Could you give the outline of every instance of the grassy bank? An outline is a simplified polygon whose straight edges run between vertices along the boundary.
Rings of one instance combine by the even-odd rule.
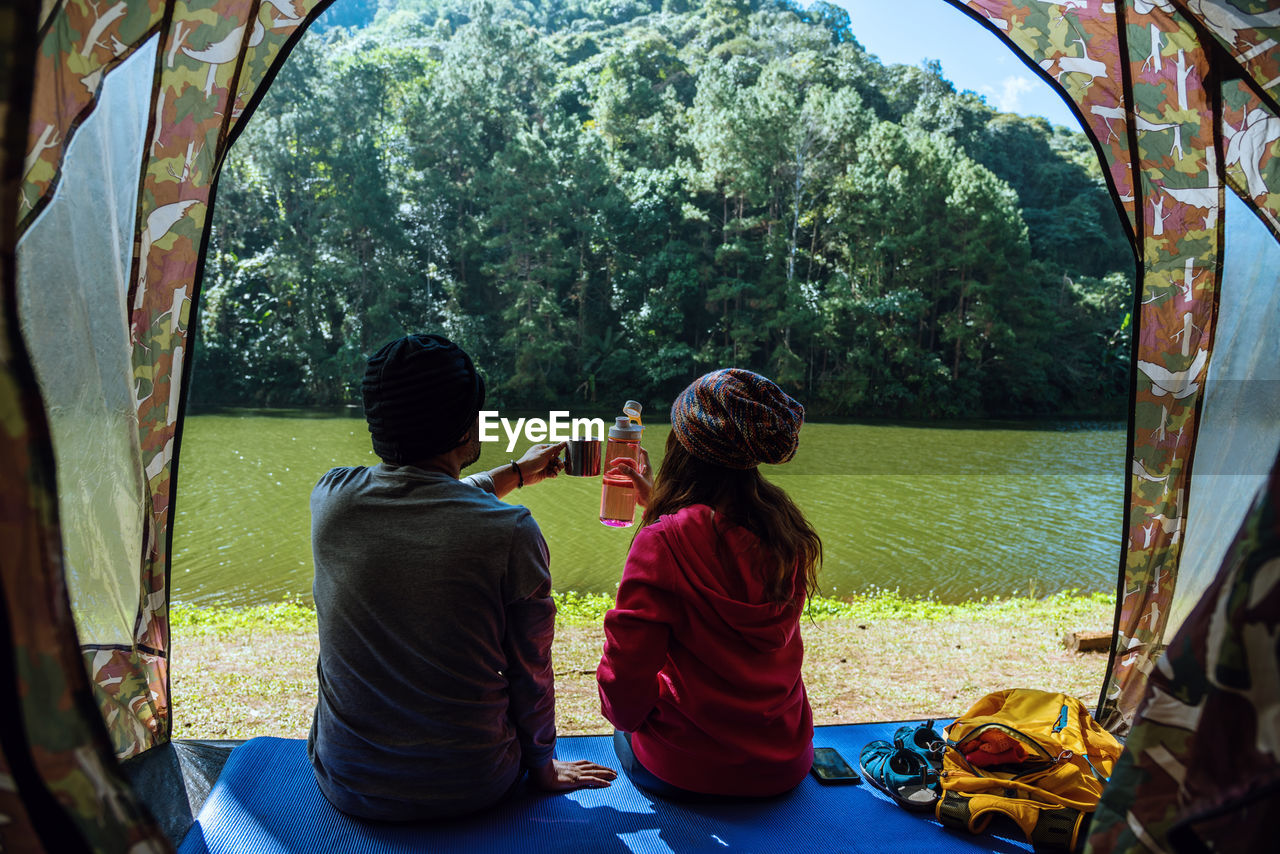
[[[904,597],[887,590],[870,596],[814,600],[801,630],[806,644],[805,680],[817,724],[954,716],[990,691],[1013,687],[1043,688],[1078,696],[1090,706],[1097,702],[1107,655],[1066,652],[1060,640],[1070,630],[1110,630],[1114,606],[1109,595],[1064,593],[1042,598],[1003,598],[956,604]],[[317,638],[315,610],[295,601],[243,609],[208,609],[174,605],[171,611],[173,637],[172,694],[176,738],[247,738],[259,735],[305,737],[314,705]],[[553,657],[556,673],[558,730],[563,734],[603,733],[611,728],[599,714],[594,674],[603,642],[601,622],[611,596],[569,593],[557,594],[558,615]]]

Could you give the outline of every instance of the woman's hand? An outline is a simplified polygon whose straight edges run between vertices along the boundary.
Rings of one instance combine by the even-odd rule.
[[[538,787],[547,791],[558,792],[566,792],[584,788],[605,788],[618,776],[614,770],[585,760],[579,760],[564,762],[553,758],[544,765],[531,771],[531,777]]]
[[[642,507],[647,507],[652,491],[653,484],[648,452],[642,447],[640,451],[641,461],[638,469],[635,461],[628,457],[618,457],[609,461],[610,472],[624,474],[630,478],[636,490],[636,503]]]
[[[559,457],[560,453],[565,449],[567,443],[561,442],[554,444],[539,444],[531,446],[517,462],[523,479],[523,486],[529,486],[535,484],[547,478],[555,478],[563,468],[564,464]]]

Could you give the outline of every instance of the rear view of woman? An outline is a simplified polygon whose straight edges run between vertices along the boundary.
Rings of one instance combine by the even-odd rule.
[[[672,408],[672,430],[655,484],[624,459],[610,462],[631,476],[645,511],[626,562],[614,608],[605,615],[605,648],[597,673],[603,715],[617,727],[614,742],[622,765],[635,784],[659,795],[674,798],[775,796],[796,786],[812,763],[812,716],[801,675],[803,650],[798,624],[807,593],[813,590],[822,555],[819,537],[787,494],[761,477],[757,465],[786,463],[796,452],[804,408],[768,379],[744,369],[722,369],[699,378],[678,397]]]

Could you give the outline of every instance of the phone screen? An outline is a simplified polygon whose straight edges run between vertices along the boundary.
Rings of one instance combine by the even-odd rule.
[[[812,772],[821,782],[861,783],[861,778],[854,770],[834,748],[826,747],[815,747]]]

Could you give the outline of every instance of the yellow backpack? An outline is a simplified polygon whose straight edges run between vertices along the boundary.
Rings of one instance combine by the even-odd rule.
[[[940,779],[942,794],[935,809],[938,820],[945,825],[982,834],[995,814],[1006,814],[1014,820],[1037,851],[1077,851],[1083,848],[1089,820],[1123,746],[1096,722],[1078,699],[1061,694],[1028,689],[1012,689],[989,694],[945,729],[947,742]]]

